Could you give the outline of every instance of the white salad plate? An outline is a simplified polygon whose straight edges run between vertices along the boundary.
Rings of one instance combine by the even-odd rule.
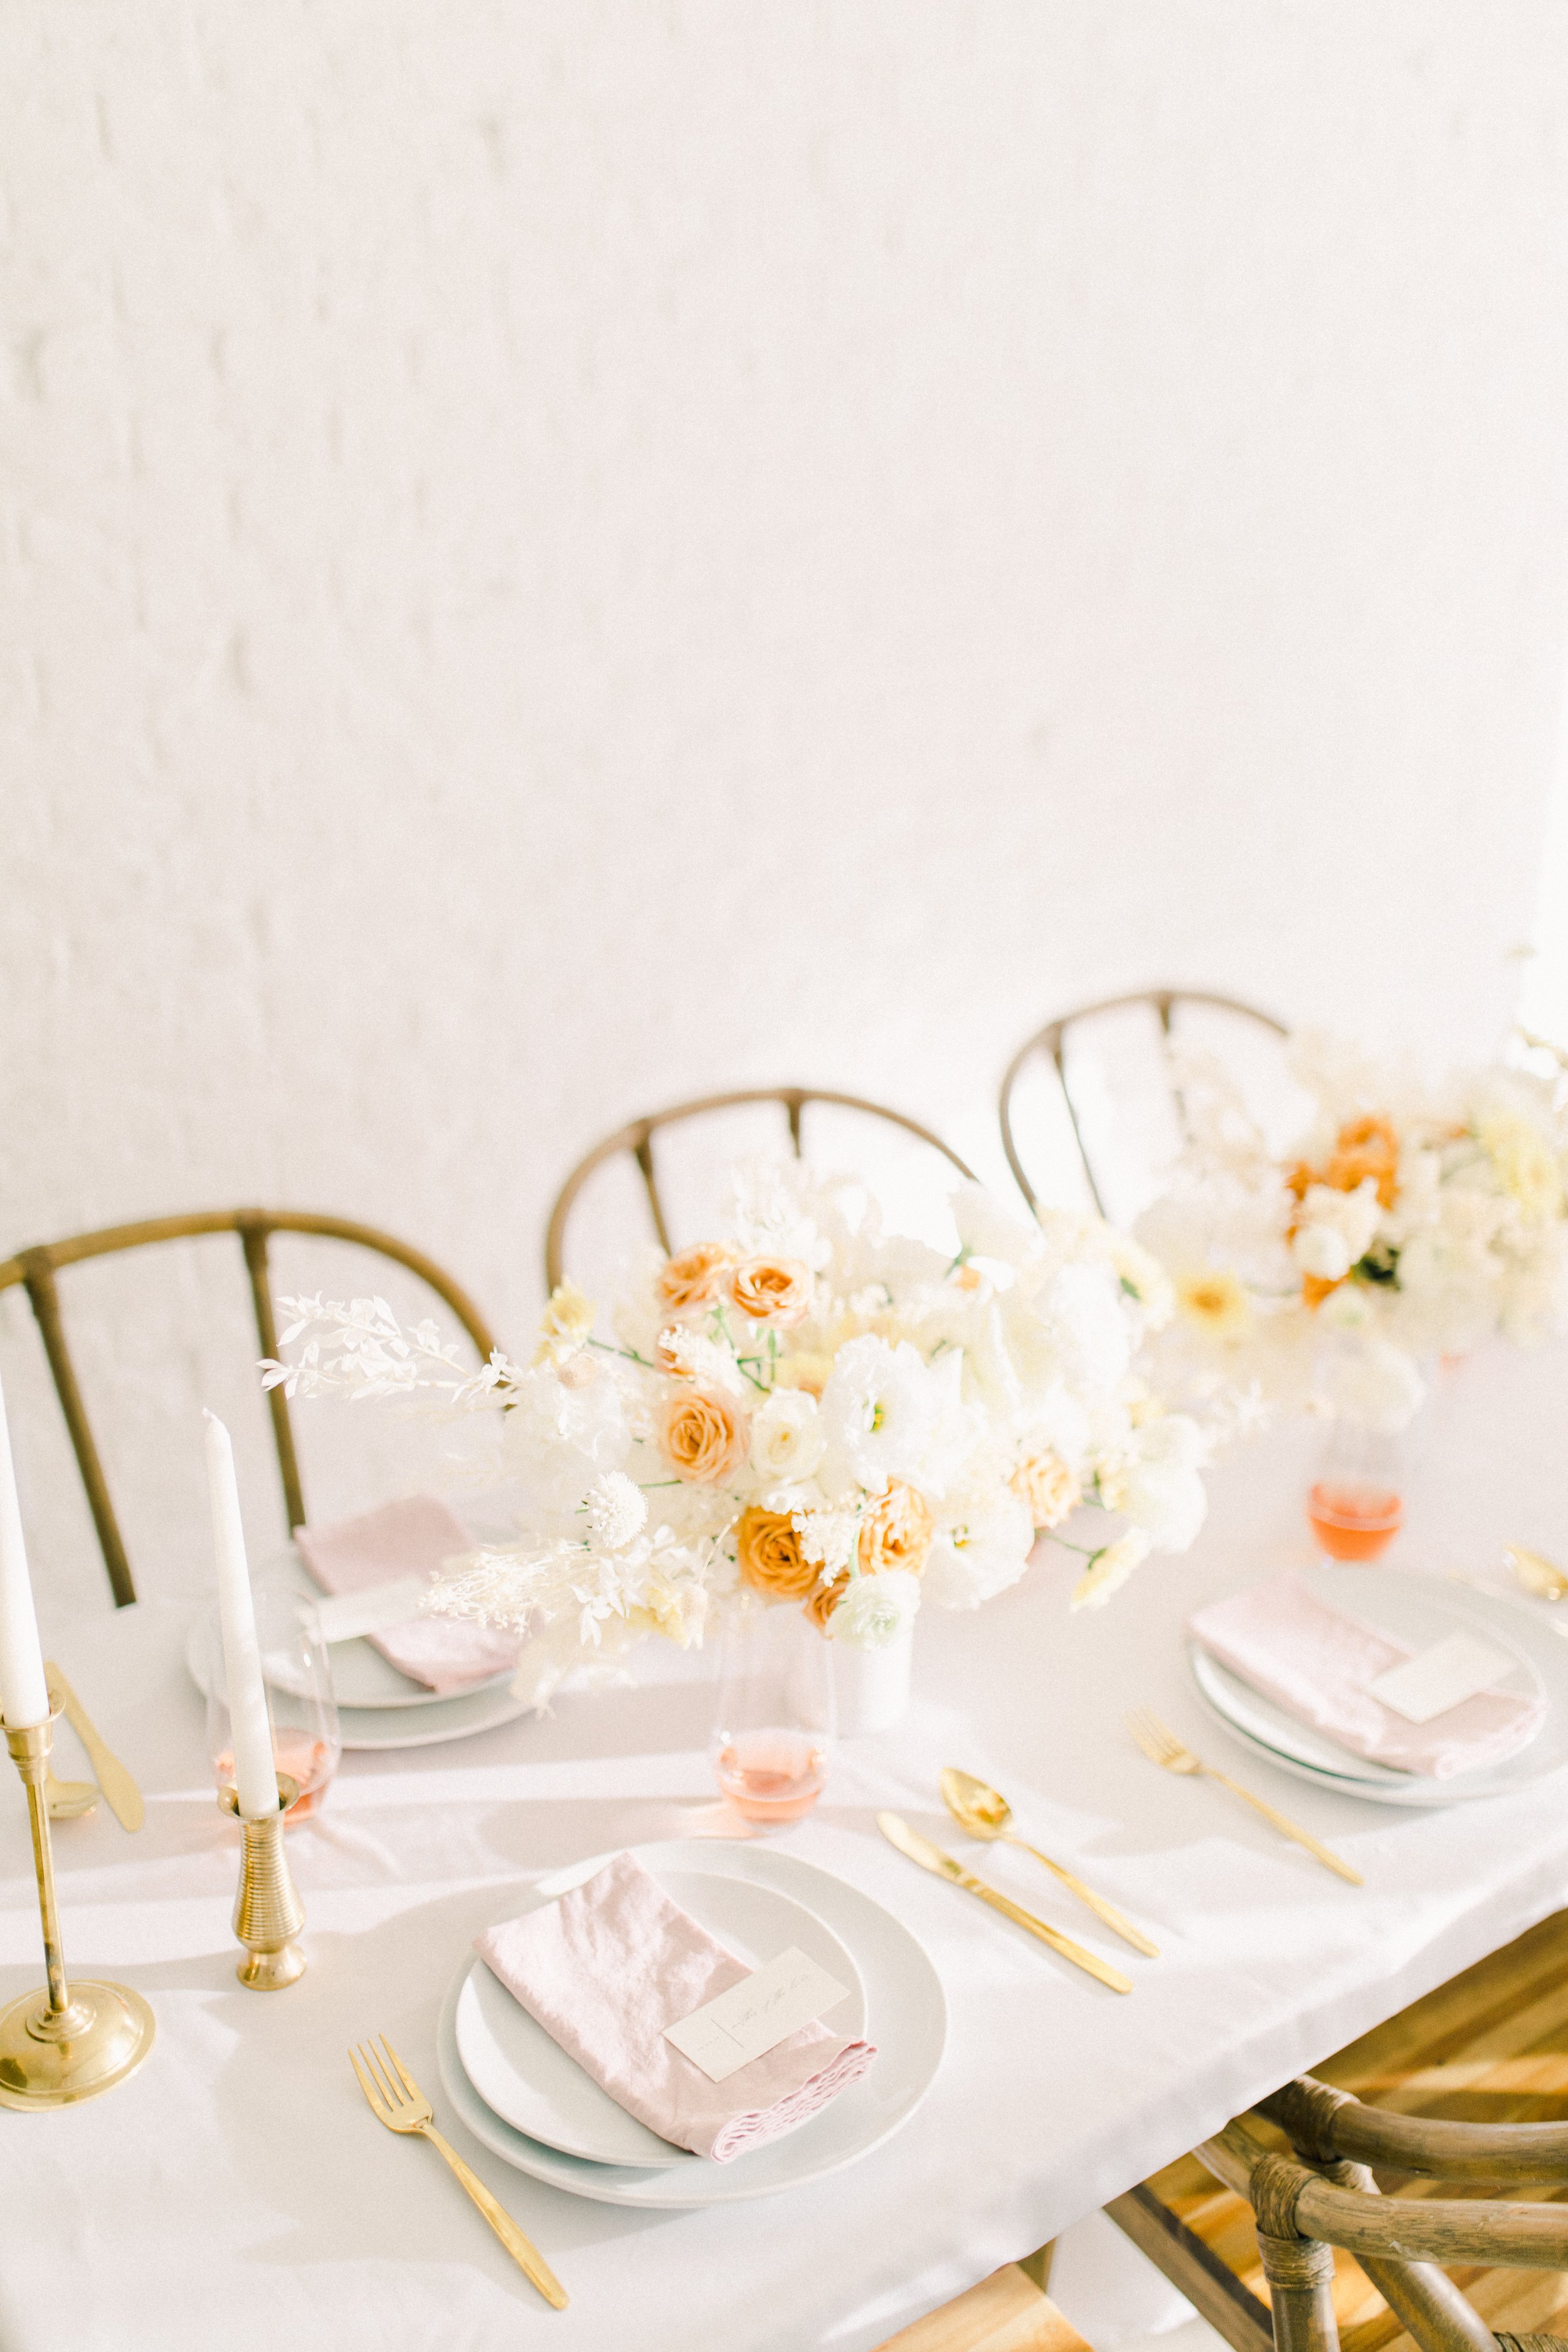
[[[530,1703],[513,1696],[509,1670],[458,1695],[443,1696],[402,1674],[364,1637],[330,1643],[328,1652],[344,1749],[373,1750],[428,1746],[474,1735],[511,1721],[527,1712]],[[208,1696],[216,1669],[211,1653],[211,1610],[204,1607],[193,1619],[185,1643],[186,1668],[204,1697]],[[324,1597],[293,1549],[267,1561],[257,1578],[286,1583],[311,1601]],[[292,1687],[284,1664],[270,1664],[264,1657],[264,1673],[284,1687]]]
[[[914,2112],[940,2066],[946,2036],[946,2003],[936,1971],[913,1936],[882,1906],[833,1874],[761,1842],[681,1840],[629,1850],[670,1890],[682,1878],[700,1903],[712,1900],[708,1889],[696,1895],[697,1879],[721,1876],[789,1898],[792,1922],[784,1937],[805,1948],[804,1913],[851,1961],[878,2057],[867,2074],[793,2133],[721,2165],[679,2151],[679,2161],[648,2165],[608,2164],[571,2154],[516,2129],[485,2102],[465,2071],[458,2040],[458,2013],[474,1969],[474,1956],[466,1957],[446,1997],[437,2031],[438,2061],[444,2087],[462,2120],[484,2145],[525,2173],[592,2200],[657,2210],[676,2210],[762,2198],[825,2177],[858,2160],[888,2139]],[[604,1853],[555,1874],[533,1890],[544,1901],[591,1874],[611,1856]],[[815,1947],[831,1969],[826,1942]]]
[[[574,2061],[475,1955],[458,1995],[454,2027],[458,2055],[470,2083],[498,2116],[529,2137],[571,2155],[610,2165],[703,2167],[705,2160],[661,2138],[630,2115]],[[773,1886],[724,1872],[663,1866],[657,1874],[663,1891],[749,1968],[759,1968],[792,1947],[801,1949],[845,1988],[847,1997],[823,2016],[827,2030],[855,2039],[866,2031],[866,2001],[859,1973],[843,1943],[799,1902]],[[597,1865],[577,1865],[533,1889],[517,1916],[540,1909]]]
[[[1547,1700],[1539,1729],[1503,1762],[1442,1780],[1390,1768],[1343,1749],[1248,1685],[1195,1643],[1189,1645],[1189,1664],[1200,1697],[1210,1714],[1247,1748],[1296,1777],[1378,1803],[1430,1808],[1510,1793],[1544,1777],[1568,1760],[1568,1653],[1551,1638],[1552,1628],[1518,1602],[1446,1581],[1389,1568],[1317,1566],[1302,1573],[1315,1598],[1383,1633],[1415,1654],[1459,1630],[1481,1634],[1509,1654],[1513,1664],[1494,1686]]]

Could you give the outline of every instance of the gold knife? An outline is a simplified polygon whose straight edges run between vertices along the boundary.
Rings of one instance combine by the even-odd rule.
[[[1056,1930],[964,1869],[961,1864],[913,1830],[897,1814],[883,1811],[877,1815],[878,1826],[891,1844],[921,1866],[974,1895],[1114,1991],[1130,1994],[1133,1989],[1131,1979],[1089,1950]]]
[[[144,1816],[142,1798],[130,1773],[104,1742],[56,1663],[46,1660],[46,1675],[51,1703],[62,1708],[88,1755],[101,1790],[122,1827],[132,1832],[141,1829]]]

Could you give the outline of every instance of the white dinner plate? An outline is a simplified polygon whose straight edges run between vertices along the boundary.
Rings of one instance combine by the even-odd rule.
[[[342,1745],[345,1750],[382,1750],[433,1745],[476,1735],[515,1720],[529,1710],[531,1703],[513,1695],[508,1672],[458,1695],[443,1696],[399,1674],[365,1639],[329,1644],[334,1698],[338,1704]],[[184,1654],[188,1672],[205,1698],[214,1680],[211,1611],[206,1605],[195,1613],[187,1633]],[[296,1553],[268,1563],[268,1572],[285,1573],[308,1597],[321,1597]],[[393,1687],[391,1700],[377,1700],[374,1694]]]
[[[582,2069],[504,1987],[476,1954],[458,1995],[454,2027],[459,2059],[474,2087],[503,2122],[552,2147],[605,2165],[701,2167],[705,2160],[663,2139],[631,2116]],[[847,1997],[824,2016],[828,2030],[853,2040],[866,2031],[866,2003],[858,1971],[843,1943],[795,1899],[774,1887],[724,1872],[664,1867],[657,1874],[663,1891],[750,1968],[760,1966],[795,1946],[845,1986]],[[589,1875],[598,1864],[577,1864],[535,1887],[517,1916],[538,1909]]]
[[[437,2032],[438,2063],[446,2091],[465,2124],[483,2144],[523,2172],[595,2201],[668,2210],[769,2196],[833,2173],[877,2148],[912,2115],[937,2072],[946,2038],[946,2004],[937,1972],[912,1935],[878,1903],[824,1870],[758,1842],[685,1840],[630,1849],[662,1883],[668,1872],[721,1873],[790,1895],[844,1943],[858,1972],[879,2054],[868,2073],[795,2133],[721,2166],[702,2159],[653,2168],[603,2164],[564,2153],[521,2133],[491,2111],[466,2075],[456,2042],[456,2016],[470,1963],[466,1959],[447,1993]],[[573,1870],[579,1876],[610,1858],[606,1853]]]
[[[1188,1655],[1196,1688],[1207,1710],[1245,1746],[1292,1775],[1375,1802],[1435,1808],[1513,1791],[1540,1780],[1568,1760],[1568,1654],[1549,1638],[1551,1628],[1516,1601],[1392,1569],[1318,1567],[1303,1572],[1310,1591],[1326,1603],[1376,1627],[1415,1652],[1460,1629],[1480,1632],[1510,1653],[1515,1664],[1499,1686],[1542,1696],[1548,1704],[1541,1727],[1516,1752],[1498,1764],[1440,1780],[1396,1769],[1352,1754],[1307,1727],[1193,1643]]]

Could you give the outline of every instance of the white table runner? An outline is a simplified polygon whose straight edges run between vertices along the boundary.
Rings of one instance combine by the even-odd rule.
[[[1045,1569],[973,1617],[931,1613],[919,1629],[916,1706],[898,1731],[841,1748],[823,1805],[784,1843],[880,1899],[919,1935],[944,1979],[952,2014],[948,2056],[923,2108],[894,2142],[850,2171],[780,2200],[667,2218],[574,2200],[510,2170],[453,2123],[437,2074],[433,2035],[441,1996],[469,1940],[526,1879],[588,1853],[712,1827],[704,1688],[689,1679],[560,1702],[556,1714],[442,1749],[347,1759],[320,1822],[289,1836],[308,1916],[306,1979],[278,1997],[244,1992],[233,1978],[234,1843],[206,1778],[202,1708],[180,1662],[185,1611],[152,1605],[67,1626],[45,1620],[47,1641],[148,1795],[146,1829],[128,1838],[107,1815],[56,1827],[68,1963],[135,1984],[158,2011],[159,2043],[141,2075],[88,2106],[34,2117],[1,2112],[0,2352],[509,2352],[537,2342],[572,2352],[861,2352],[1186,2148],[1233,2112],[1568,1900],[1564,1774],[1507,1801],[1412,1814],[1331,1796],[1245,1760],[1203,1714],[1186,1679],[1178,1629],[1195,1602],[1300,1552],[1305,1436],[1291,1431],[1240,1452],[1215,1475],[1212,1524],[1187,1561],[1151,1563],[1107,1611],[1068,1618],[1072,1564]],[[1471,1363],[1436,1402],[1401,1558],[1436,1570],[1483,1570],[1509,1538],[1568,1556],[1568,1352]],[[456,2143],[546,2252],[574,2298],[564,2315],[540,2304],[430,2150],[390,2137],[369,2116],[343,2054],[350,2041],[384,2030],[398,2046]],[[951,1760],[994,1780],[1014,1801],[1023,1832],[1077,1866],[1163,1945],[1159,1962],[1129,1956],[1022,1854],[969,1848],[938,1809],[936,1769]],[[1129,2000],[1104,1991],[973,1900],[915,1870],[875,1833],[878,1807],[896,1808],[1040,1914],[1127,1964],[1139,1988]],[[1367,1888],[1342,1885],[1218,1790],[1162,1775],[1131,1748],[1120,1717],[1145,1703],[1358,1864]],[[20,1782],[0,1774],[0,1998],[42,1979]],[[58,1769],[79,1769],[63,1733]]]

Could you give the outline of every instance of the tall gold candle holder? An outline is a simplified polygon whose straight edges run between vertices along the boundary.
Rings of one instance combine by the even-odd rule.
[[[60,2106],[88,2099],[124,2080],[146,2058],[155,2038],[155,2018],[146,2000],[132,1989],[108,1982],[82,1981],[68,1986],[60,1939],[46,1788],[57,1714],[26,1729],[5,1726],[6,1744],[26,1790],[46,1960],[47,1990],[26,1993],[0,2011],[0,2105],[23,2110]]]
[[[279,1990],[295,1982],[308,1966],[295,1938],[305,1921],[305,1911],[290,1874],[284,1845],[284,1814],[299,1797],[299,1783],[289,1776],[279,1774],[279,1806],[277,1812],[258,1819],[239,1821],[243,1840],[241,1874],[233,1916],[233,1930],[247,1955],[236,1968],[240,1982],[252,1990]],[[226,1786],[221,1792],[220,1802],[237,1818],[238,1801],[237,1789]]]

